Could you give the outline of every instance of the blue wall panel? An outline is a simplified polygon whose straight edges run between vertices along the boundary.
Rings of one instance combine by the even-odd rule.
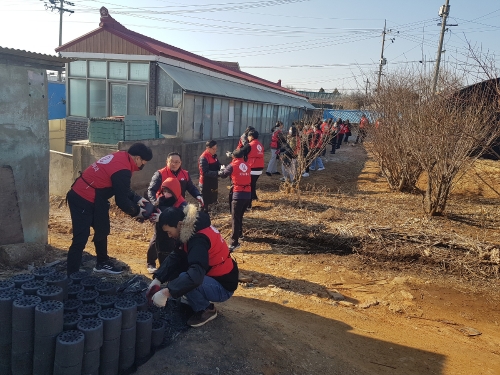
[[[48,81],[48,120],[58,119],[62,119],[66,118],[66,97],[65,84],[62,82],[54,82]]]

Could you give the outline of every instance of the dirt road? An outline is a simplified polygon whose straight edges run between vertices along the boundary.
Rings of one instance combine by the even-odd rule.
[[[454,241],[454,233],[461,238],[480,238],[494,244],[500,244],[498,207],[484,197],[456,197],[449,205],[455,215],[472,215],[468,223],[443,218],[429,222],[418,209],[420,197],[392,193],[388,191],[375,166],[361,147],[342,147],[334,157],[329,157],[324,172],[313,172],[309,179],[304,181],[303,208],[295,207],[294,197],[279,191],[279,179],[263,175],[259,181],[260,199],[253,211],[245,215],[245,242],[235,255],[244,279],[233,298],[218,306],[219,317],[205,326],[181,333],[170,346],[160,350],[146,363],[138,368],[137,375],[198,374],[210,375],[235,374],[261,375],[296,374],[450,374],[500,374],[500,319],[498,278],[464,277],[440,265],[441,260],[432,262],[423,256],[410,258],[408,254],[437,254],[441,248],[412,241],[363,242],[383,232],[431,235]],[[117,212],[112,219],[112,234],[109,240],[110,254],[129,265],[131,273],[145,274],[145,255],[151,231],[150,225],[137,223]],[[50,244],[61,252],[55,252],[63,259],[71,239],[68,209],[53,201],[50,222]],[[214,224],[227,236],[230,230],[225,193],[220,193],[222,202],[214,215]],[[480,227],[472,220],[482,214],[488,224]],[[222,180],[219,191],[225,192],[227,182]],[[91,242],[86,251],[94,253]]]

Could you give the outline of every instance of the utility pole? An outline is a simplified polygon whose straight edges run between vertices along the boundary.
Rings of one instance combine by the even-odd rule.
[[[439,10],[439,15],[442,19],[441,26],[441,31],[436,60],[435,70],[433,80],[433,85],[432,89],[433,95],[436,91],[437,83],[438,79],[440,63],[441,59],[442,49],[443,45],[444,35],[446,28],[446,21],[449,14],[449,0],[446,0],[445,5],[441,6]]]
[[[379,90],[380,86],[381,77],[382,73],[382,67],[386,64],[386,60],[383,55],[384,54],[384,50],[386,31],[386,20],[384,20],[384,29],[382,35],[382,47],[380,60],[378,76],[377,91]]]
[[[55,10],[59,12],[60,17],[59,18],[60,23],[59,26],[59,46],[63,45],[62,44],[62,33],[63,13],[67,11],[70,15],[75,12],[73,10],[67,9],[64,8],[64,4],[71,6],[74,6],[75,4],[71,2],[64,0],[59,0],[59,7],[57,4],[57,0],[47,0],[43,2],[46,10],[50,9],[51,11]],[[61,81],[61,71],[58,71],[58,81]]]

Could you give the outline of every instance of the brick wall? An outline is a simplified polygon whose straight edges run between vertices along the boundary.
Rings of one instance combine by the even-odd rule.
[[[82,140],[88,139],[88,120],[85,118],[78,118],[68,117],[66,120],[66,144],[70,144],[69,142],[73,141]]]

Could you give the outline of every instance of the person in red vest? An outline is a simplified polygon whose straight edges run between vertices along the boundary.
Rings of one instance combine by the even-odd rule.
[[[200,192],[193,183],[187,170],[182,169],[182,162],[180,154],[176,152],[172,152],[167,155],[166,165],[164,168],[160,169],[154,173],[147,191],[147,195],[149,200],[152,204],[156,205],[159,197],[161,197],[162,189],[162,183],[169,177],[173,177],[179,179],[181,190],[181,195],[185,198],[186,191],[203,206],[203,199]]]
[[[251,170],[247,163],[243,159],[247,157],[245,149],[238,149],[232,152],[233,159],[229,165],[223,170],[219,171],[219,177],[224,178],[231,176],[231,186],[229,199],[230,203],[232,218],[232,232],[230,250],[232,252],[240,246],[239,239],[243,237],[243,217],[246,210],[251,201]]]
[[[281,147],[281,143],[286,142],[286,138],[283,134],[283,123],[280,121],[278,121],[275,126],[272,133],[270,145],[271,153],[266,173],[266,175],[270,176],[275,175],[281,175],[277,170],[277,155],[278,151]]]
[[[206,142],[206,149],[201,155],[198,162],[199,168],[199,186],[201,190],[204,203],[203,209],[207,214],[209,211],[209,205],[218,201],[218,172],[221,166],[216,154],[217,152],[217,142],[214,140],[210,140]]]
[[[253,200],[258,200],[256,192],[256,184],[264,168],[264,148],[258,139],[259,137],[259,132],[256,130],[251,130],[247,135],[249,143],[250,149],[248,153],[248,158],[247,163],[251,170],[251,200],[248,208],[251,209]]]
[[[361,117],[359,124],[359,128],[357,137],[355,141],[355,144],[359,143],[357,142],[363,143],[363,142],[366,137],[367,131],[368,125],[369,127],[369,122],[365,114],[364,113]]]
[[[93,271],[115,274],[121,273],[122,269],[112,263],[107,253],[107,237],[110,232],[109,207],[109,199],[114,196],[116,204],[121,210],[132,217],[143,218],[144,206],[149,201],[130,190],[132,173],[143,169],[144,165],[152,159],[152,150],[142,143],[135,143],[126,151],[119,151],[101,158],[89,166],[75,181],[66,196],[71,215],[73,236],[71,245],[68,251],[67,260],[67,271],[68,275],[78,271],[81,264],[82,254],[90,235],[90,228],[94,227],[94,235],[93,240],[97,257],[97,261]]]
[[[169,298],[184,299],[195,312],[188,320],[187,325],[194,327],[199,327],[216,318],[218,314],[213,302],[224,302],[231,297],[238,286],[238,265],[231,257],[227,244],[217,229],[211,225],[210,217],[204,211],[199,211],[195,205],[189,204],[183,210],[171,207],[162,212],[159,218],[159,225],[171,238],[179,239],[181,245],[171,252],[164,262],[154,274],[154,279],[150,284],[146,295],[157,307],[164,307]],[[161,284],[167,282],[167,287],[160,290]]]
[[[321,123],[317,123],[314,129],[312,137],[310,143],[310,151],[312,154],[317,156],[312,160],[310,167],[310,171],[318,170],[316,171],[321,171],[325,169],[321,156],[323,149],[323,140],[324,136],[321,130]]]
[[[187,203],[181,193],[181,185],[177,177],[167,177],[163,182],[161,186],[161,195],[157,198],[155,202],[159,212],[151,214],[150,221],[155,222],[155,231],[150,241],[147,254],[147,269],[149,273],[153,273],[157,270],[156,265],[156,259],[158,259],[161,265],[163,261],[173,249],[175,247],[176,243],[165,234],[158,225],[157,223],[160,213],[164,210],[169,207],[178,207],[182,208],[187,205]]]

